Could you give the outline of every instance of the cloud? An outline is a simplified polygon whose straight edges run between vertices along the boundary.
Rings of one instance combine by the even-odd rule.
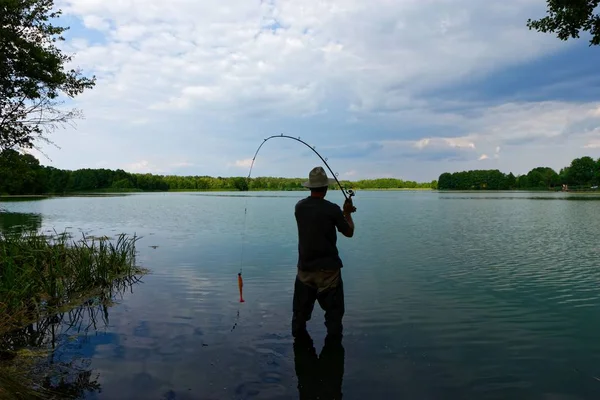
[[[324,146],[314,149],[323,154],[321,155],[327,159],[328,157],[340,159],[349,158],[364,158],[369,157],[377,153],[384,148],[385,144],[386,143],[374,141],[368,141],[366,142],[356,142],[352,144],[347,144],[331,146]],[[303,154],[310,155],[309,150]]]
[[[250,168],[250,167],[252,164],[252,159],[244,159],[242,160],[236,160],[233,164],[234,166],[244,168]]]
[[[431,140],[430,138],[425,138],[415,142],[414,145],[417,148],[422,149],[429,145],[429,144]]]
[[[87,28],[95,30],[104,31],[109,31],[110,27],[110,22],[100,17],[93,15],[85,15],[82,19],[83,25]]]
[[[176,168],[187,167],[194,166],[194,164],[189,162],[175,162],[177,163],[173,163],[169,166]]]
[[[497,146],[495,150],[494,159],[499,159],[500,157],[500,155],[499,154],[501,149],[500,146]]]
[[[444,138],[436,137],[434,138],[425,138],[417,141],[412,145],[417,148],[422,149],[433,146],[447,146],[457,148],[462,148],[475,149],[475,145],[469,137],[462,137]]]
[[[445,138],[447,139],[443,139],[449,146],[459,148],[464,148],[475,149],[475,145],[470,139],[466,138]]]
[[[126,171],[133,173],[143,173],[166,174],[170,173],[174,169],[179,169],[194,166],[193,163],[183,161],[179,162],[173,162],[167,161],[163,159],[156,159],[152,161],[148,160],[142,160],[122,165],[121,167]],[[103,162],[105,168],[107,163],[108,162]]]
[[[159,169],[155,168],[150,162],[146,160],[141,161],[128,164],[125,165],[125,170],[135,173],[142,172],[155,171],[159,171]]]
[[[593,140],[592,140],[583,146],[584,148],[589,149],[600,149],[600,139],[595,139]]]
[[[471,110],[468,117],[457,113],[457,120],[461,121],[465,135],[453,137],[429,137],[416,140],[391,140],[360,142],[357,147],[377,149],[368,156],[380,161],[387,160],[415,159],[421,161],[478,161],[490,159],[493,153],[493,159],[500,160],[500,153],[503,148],[505,154],[503,163],[498,165],[507,171],[512,170],[517,166],[516,172],[525,172],[536,166],[535,162],[540,162],[545,165],[552,164],[556,169],[562,166],[555,160],[542,159],[543,154],[530,154],[532,148],[552,146],[575,149],[574,143],[582,147],[585,143],[589,149],[596,149],[598,131],[588,129],[588,124],[600,126],[600,118],[590,119],[591,112],[597,109],[597,104],[573,104],[562,102],[546,102],[544,103],[518,103],[480,109],[475,112]],[[560,155],[562,164],[568,164],[577,154],[576,150]],[[515,156],[510,159],[507,154]]]
[[[164,89],[153,96],[151,108],[183,108],[203,105],[211,108],[241,104],[260,108],[264,103],[282,112],[310,111],[319,107],[319,102],[343,84],[347,89],[349,108],[363,111],[404,107],[412,100],[405,90],[389,90],[409,84],[427,88],[458,78],[497,68],[498,62],[511,64],[560,48],[561,44],[542,35],[532,35],[524,29],[524,21],[514,17],[516,13],[531,14],[539,8],[524,0],[505,7],[484,7],[475,1],[459,0],[455,3],[400,1],[395,4],[383,1],[378,8],[350,0],[341,1],[335,5],[326,3],[316,5],[309,1],[287,2],[275,1],[260,6],[240,0],[226,6],[214,0],[207,0],[201,4],[186,0],[179,0],[169,6],[155,0],[129,0],[112,4],[98,1],[64,0],[59,2],[68,14],[84,19],[89,28],[103,31],[107,37],[107,43],[78,51],[77,62],[85,68],[108,69],[115,72],[111,80],[125,82],[124,78],[148,84],[150,75],[154,77],[153,87]],[[487,28],[486,35],[478,35],[477,28]],[[115,68],[118,63],[127,67],[118,72]],[[278,29],[271,29],[273,20],[277,20]],[[530,39],[512,42],[517,36]]]
[[[155,0],[57,0],[57,4],[77,28],[67,32],[63,48],[74,55],[71,65],[98,76],[97,86],[71,102],[87,115],[76,130],[57,131],[52,138],[62,149],[45,148],[58,168],[84,168],[103,160],[109,168],[127,165],[136,171],[225,175],[250,166],[248,159],[264,137],[282,132],[311,141],[339,171],[356,171],[355,178],[384,174],[398,174],[407,179],[428,180],[437,178],[442,171],[475,167],[481,154],[492,155],[499,168],[524,171],[543,162],[558,166],[567,163],[582,150],[595,151],[594,130],[600,126],[599,82],[586,60],[594,60],[595,49],[526,29],[526,19],[545,15],[545,4],[536,0],[519,0],[494,4],[477,0],[377,1],[373,4],[351,0],[328,2],[274,0],[267,2],[174,0],[169,4]],[[295,143],[278,142],[262,150],[260,175],[303,176],[319,159]],[[587,88],[585,99],[558,98],[557,91],[567,91],[575,77]],[[536,73],[523,74],[523,67]]]

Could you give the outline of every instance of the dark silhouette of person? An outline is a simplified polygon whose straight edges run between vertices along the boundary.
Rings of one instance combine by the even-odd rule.
[[[306,324],[310,319],[316,300],[325,312],[325,323],[328,335],[342,335],[343,327],[342,321],[345,310],[343,284],[341,272],[343,265],[337,247],[337,231],[347,237],[354,237],[354,223],[350,214],[356,211],[350,196],[344,203],[343,210],[336,204],[325,199],[328,187],[335,180],[328,178],[322,167],[314,167],[309,174],[309,180],[302,185],[311,190],[311,194],[296,204],[294,213],[298,229],[298,253],[297,274],[295,279],[293,301],[292,334],[295,338],[307,334]]]
[[[342,385],[344,372],[345,350],[342,344],[342,339],[339,335],[327,336],[321,353],[318,357],[311,336],[306,334],[295,339],[293,343],[295,368],[298,384],[299,400],[335,400],[342,399]]]

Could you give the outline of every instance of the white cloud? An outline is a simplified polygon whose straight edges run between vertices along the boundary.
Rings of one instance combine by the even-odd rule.
[[[140,161],[128,164],[125,165],[124,169],[129,172],[135,173],[142,172],[157,171],[157,170],[150,162],[146,160],[141,160],[143,161]]]
[[[430,137],[411,142],[411,146],[420,150],[436,148],[438,149],[443,148],[443,149],[452,148],[470,150],[474,150],[476,146],[472,138],[468,136],[462,137],[451,137],[447,138],[441,137]],[[380,143],[388,148],[399,147],[407,147],[407,142],[403,140],[393,140],[391,141],[384,141]]]
[[[424,147],[428,146],[431,140],[430,138],[426,138],[419,140],[414,143],[414,146],[420,149],[424,148]]]
[[[155,0],[128,0],[117,2],[78,0],[64,0],[59,2],[69,14],[82,18],[89,27],[107,32],[107,43],[78,51],[77,63],[86,68],[116,72],[109,80],[146,85],[151,107],[165,108],[167,104],[175,108],[210,106],[216,101],[232,106],[241,105],[259,107],[263,102],[281,112],[314,112],[325,98],[342,88],[346,92],[352,109],[365,111],[381,108],[397,108],[411,103],[411,95],[383,94],[391,86],[409,84],[414,87],[428,87],[509,64],[523,61],[560,47],[560,43],[545,36],[532,34],[524,28],[524,21],[516,17],[516,10],[532,12],[541,8],[530,1],[517,1],[507,6],[483,6],[473,0],[419,2],[415,1],[382,2],[378,5],[351,0],[317,3],[308,0],[255,3],[239,0],[227,4],[214,0],[199,1],[179,0],[169,4]],[[282,27],[274,32],[264,26],[272,26],[275,19]],[[486,28],[486,35],[481,35],[477,28]],[[493,13],[493,23],[487,24]]]
[[[600,149],[600,139],[596,139],[594,140],[593,140],[584,145],[583,147],[587,149]]]
[[[357,148],[374,148],[371,158],[381,163],[396,160],[404,160],[408,157],[421,156],[421,169],[431,168],[431,177],[445,171],[448,167],[439,162],[448,159],[461,159],[454,167],[468,169],[474,166],[468,162],[487,160],[491,159],[490,154],[498,161],[497,167],[504,171],[512,171],[516,173],[525,173],[536,166],[545,165],[558,169],[569,164],[572,159],[581,155],[576,148],[599,149],[600,144],[598,140],[600,129],[588,129],[588,126],[600,125],[600,117],[591,120],[589,111],[595,109],[598,104],[574,104],[563,102],[546,102],[542,103],[523,103],[507,104],[497,107],[479,109],[476,114],[468,117],[455,116],[467,135],[454,137],[430,137],[412,141],[402,140],[365,141],[356,144]],[[431,160],[439,165],[425,167],[426,160]],[[500,159],[500,151],[509,148],[504,157]],[[374,144],[381,145],[379,150]]]
[[[457,138],[447,138],[443,139],[449,146],[459,148],[466,148],[475,149],[475,145],[469,138],[459,137]]]
[[[497,146],[495,150],[494,159],[499,159],[500,157],[499,152],[500,154],[501,147],[499,146]]]
[[[84,26],[88,28],[97,30],[106,31],[110,29],[110,26],[109,22],[102,18],[94,15],[86,15],[82,18]]]
[[[513,0],[502,4],[477,0],[409,0],[364,2],[356,0],[322,1],[303,0],[262,2],[202,0],[174,0],[168,3],[156,0],[60,0],[56,3],[71,17],[79,18],[103,40],[92,40],[83,33],[63,46],[76,53],[72,64],[98,75],[98,85],[75,100],[86,116],[76,132],[68,131],[52,136],[63,150],[47,149],[58,167],[81,168],[102,160],[115,168],[125,160],[144,160],[129,163],[130,170],[149,172],[194,167],[199,174],[223,175],[227,171],[250,167],[252,152],[264,137],[282,132],[309,137],[330,153],[340,171],[355,171],[355,177],[401,173],[407,179],[435,179],[440,169],[474,166],[480,154],[494,154],[500,167],[526,169],[540,157],[562,163],[583,147],[596,150],[591,123],[600,117],[600,104],[557,102],[512,103],[491,107],[458,99],[443,103],[422,93],[557,52],[571,45],[551,36],[530,31],[525,26],[527,18],[543,15],[546,5],[536,0]],[[307,165],[314,164],[297,146],[278,143],[276,156],[260,155],[269,160],[263,174],[306,176]],[[558,154],[531,153],[532,143],[553,143],[568,135],[575,144]],[[433,160],[437,156],[457,160],[451,165]],[[367,154],[368,160],[351,159],[350,154]],[[181,165],[167,160],[186,160]]]
[[[250,167],[252,164],[252,159],[245,159],[241,160],[236,160],[234,164],[233,165],[237,167],[246,168],[250,168]]]

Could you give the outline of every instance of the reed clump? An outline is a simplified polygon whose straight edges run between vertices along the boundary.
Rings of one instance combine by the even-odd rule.
[[[72,304],[77,305],[96,290],[110,286],[119,277],[136,275],[143,271],[135,263],[137,236],[129,237],[121,233],[115,240],[105,237],[100,238],[83,236],[81,240],[71,240],[67,233],[48,236],[35,232],[22,232],[15,234],[0,234],[0,317],[0,334],[23,325],[45,313]]]
[[[68,234],[44,235],[36,231],[0,234],[0,399],[14,399],[55,398],[45,387],[29,375],[32,366],[46,355],[44,346],[16,346],[14,337],[18,337],[20,331],[46,320],[51,321],[71,309],[98,301],[105,307],[110,301],[115,290],[129,285],[147,271],[135,265],[137,236],[129,237],[123,234],[113,239],[106,237],[88,237],[84,235],[80,240],[72,240]]]

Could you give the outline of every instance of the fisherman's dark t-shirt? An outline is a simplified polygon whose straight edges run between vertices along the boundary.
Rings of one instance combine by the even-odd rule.
[[[309,197],[299,201],[295,207],[295,214],[298,230],[298,249],[299,253],[298,268],[305,271],[334,270],[343,267],[336,244],[337,240],[336,229],[341,232],[349,229],[349,225],[343,215],[341,208],[336,204],[322,198]]]

